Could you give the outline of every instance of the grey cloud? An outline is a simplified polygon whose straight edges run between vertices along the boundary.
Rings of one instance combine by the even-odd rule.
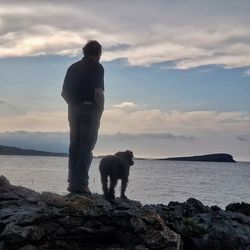
[[[131,45],[127,44],[115,44],[117,45],[110,46],[105,48],[106,51],[115,51],[120,50],[127,49],[131,47]]]
[[[14,132],[9,132],[1,133],[0,136],[0,145],[11,146],[15,146],[28,149],[42,150],[46,151],[59,152],[67,152],[68,144],[68,133],[58,132],[39,132],[17,131],[12,131]]]
[[[100,135],[100,137],[105,139],[120,140],[195,140],[195,138],[194,136],[176,135],[169,133],[140,133],[136,134],[120,133],[115,133],[117,134],[109,135]]]
[[[0,133],[0,145],[15,146],[23,148],[40,150],[56,152],[68,152],[69,134],[66,132],[40,132],[16,131],[10,132]],[[182,141],[191,141],[196,139],[192,136],[178,135],[174,135],[170,133],[154,134],[132,134],[118,133],[109,135],[101,134],[99,135],[97,148],[101,151],[104,151],[108,149],[112,149],[112,151],[118,150],[122,147],[130,148],[134,146],[135,144],[140,145],[143,147],[145,146],[145,140],[148,145],[150,141],[152,143],[157,144],[157,142],[163,142],[168,140],[175,141],[173,140]]]
[[[156,139],[164,139],[165,141],[165,139],[169,140],[167,139],[174,140],[195,140],[195,137],[193,136],[177,135],[176,135],[169,133],[165,133],[160,134],[141,134],[141,136],[149,139],[153,138]]]
[[[235,145],[235,139],[229,140],[220,134],[212,136],[210,135],[204,138],[200,137],[196,137],[195,139],[179,139],[183,137],[178,134],[178,139],[172,139],[170,138],[177,136],[170,133],[156,134],[156,138],[155,140],[153,134],[146,135],[147,139],[140,139],[144,136],[140,134],[134,135],[119,133],[118,134],[108,135],[99,135],[98,141],[94,153],[96,155],[110,154],[121,150],[130,149],[134,152],[136,157],[146,156],[147,157],[166,157],[182,155],[192,155],[199,154],[214,153],[215,149],[219,152],[232,152],[236,158],[243,157],[242,159],[249,159],[249,147],[247,147],[250,141],[249,135],[239,136],[239,137],[247,139],[248,141],[243,143]],[[10,132],[0,133],[0,145],[13,146],[30,149],[57,152],[68,152],[69,134],[66,132],[38,132],[16,131],[14,132]],[[156,139],[165,137],[170,139]],[[223,145],[220,143],[224,141]]]
[[[0,117],[10,117],[19,115],[23,115],[26,114],[26,111],[22,108],[18,106],[12,104],[2,100],[0,100]]]
[[[97,15],[93,14],[89,8],[80,3],[76,3],[68,4],[69,2],[62,3],[58,4],[59,3],[49,1],[37,2],[27,3],[30,1],[22,2],[21,4],[17,1],[16,5],[11,2],[11,4],[1,5],[0,12],[3,8],[1,15],[2,26],[1,29],[1,35],[9,32],[13,33],[14,32],[24,33],[27,35],[30,33],[35,35],[43,32],[43,27],[50,27],[56,29],[67,31],[68,30],[72,31],[81,32],[87,29],[100,28],[105,29],[106,26],[105,23],[101,22]]]
[[[226,118],[221,120],[221,123],[237,124],[238,123],[249,123],[250,121],[250,117],[248,113],[246,111],[246,115],[242,115],[237,117],[236,115],[236,117]]]
[[[236,136],[237,140],[245,142],[249,141],[248,140],[250,137],[250,136],[248,136],[249,138],[245,138],[244,136],[237,136],[237,138]]]
[[[236,7],[233,1],[207,2],[194,0],[180,3],[161,1],[156,1],[144,0],[142,5],[142,1],[126,1],[128,2],[110,0],[104,1],[73,1],[42,1],[10,1],[1,1],[1,7],[10,9],[6,14],[2,13],[3,20],[16,21],[16,25],[22,24],[26,28],[36,24],[40,24],[55,25],[66,29],[69,28],[81,28],[99,24],[103,27],[112,30],[112,27],[140,29],[147,28],[147,32],[151,31],[152,26],[180,26],[187,25],[198,26],[205,23],[210,24],[214,22],[209,18],[209,23],[205,17],[213,15],[214,21],[222,20],[216,26],[220,26],[228,22],[234,22],[230,15],[237,16],[237,22],[246,19],[250,9],[250,5],[245,0],[239,0]],[[210,33],[217,29],[208,27]],[[85,24],[83,21],[89,21]],[[155,33],[156,36],[161,34]],[[16,11],[12,11],[13,7]]]
[[[22,52],[26,55],[41,53],[61,53],[65,50],[67,53],[80,47],[85,40],[94,37],[101,40],[108,52],[115,52],[104,60],[112,60],[126,57],[130,63],[136,65],[148,65],[163,62],[175,62],[177,68],[188,68],[211,64],[222,65],[226,67],[237,67],[250,65],[249,59],[250,43],[250,32],[248,23],[250,23],[250,5],[249,1],[239,0],[236,5],[234,0],[214,1],[199,1],[195,0],[178,2],[174,1],[142,1],[115,1],[49,1],[44,1],[1,1],[0,11],[1,15],[1,38],[4,51],[0,52],[0,56],[16,55],[11,49],[19,49],[17,43],[28,38],[33,38],[40,35],[44,36],[44,46],[29,47]],[[69,33],[61,34],[57,40],[46,43],[46,38],[60,31]],[[77,41],[68,40],[69,36],[79,36]],[[143,54],[147,51],[151,52],[147,55]],[[183,53],[190,50],[190,53]],[[7,47],[10,52],[6,52]],[[80,37],[83,41],[79,41]]]

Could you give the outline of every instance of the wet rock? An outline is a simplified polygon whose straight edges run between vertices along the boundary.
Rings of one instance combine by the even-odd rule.
[[[228,205],[225,211],[216,206],[208,207],[192,197],[183,203],[177,202],[171,202],[167,205],[160,204],[142,206],[140,202],[118,198],[110,202],[106,200],[100,195],[94,194],[90,197],[69,194],[64,196],[48,192],[39,193],[26,188],[11,185],[5,177],[0,176],[0,249],[44,250],[49,249],[98,249],[102,250],[121,249],[134,249],[138,250],[157,249],[173,250],[177,249],[192,250],[250,250],[250,230],[249,203],[237,203]]]
[[[186,250],[192,249],[193,250],[211,250],[209,249],[218,250],[245,250],[250,249],[250,217],[242,213],[239,213],[240,209],[241,208],[229,206],[232,210],[237,210],[237,212],[225,211],[216,206],[210,208],[205,206],[199,201],[192,198],[183,203],[175,202],[170,202],[168,206],[164,205],[152,205],[148,206],[159,214],[160,214],[167,226],[172,230],[181,235],[183,242],[183,249]],[[249,207],[244,204],[244,208]]]
[[[40,194],[24,187],[12,186],[5,177],[0,177],[0,249],[21,249],[23,250],[48,249],[135,249],[139,250],[152,249],[180,250],[180,236],[168,228],[159,214],[155,211],[149,208],[143,207],[139,202],[129,200],[117,199],[112,202],[105,200],[101,195],[95,194],[91,197],[87,197],[79,195],[71,195],[63,196],[48,192]]]
[[[212,211],[217,212],[215,211],[223,210],[221,208],[216,205],[214,205],[210,207]]]
[[[48,206],[53,206],[57,208],[61,208],[66,206],[68,203],[68,199],[65,197],[61,196],[61,195],[49,192],[43,192],[40,197],[40,201],[44,201]]]
[[[232,203],[227,206],[226,209],[228,211],[238,212],[244,214],[248,216],[250,216],[250,204],[243,202],[239,203]]]
[[[209,207],[205,206],[198,200],[193,198],[189,198],[185,203],[174,202],[170,202],[168,205],[168,209],[177,216],[179,215],[180,216],[190,217],[198,213],[205,213],[209,211],[210,209]]]
[[[5,176],[1,175],[0,178],[0,186],[10,186],[10,182],[8,180]]]

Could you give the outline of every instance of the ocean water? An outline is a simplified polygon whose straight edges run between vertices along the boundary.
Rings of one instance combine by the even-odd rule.
[[[135,160],[135,165],[131,167],[129,182],[127,193],[128,198],[138,200],[143,204],[168,204],[169,201],[176,201],[183,202],[192,197],[200,200],[206,205],[217,205],[223,208],[230,203],[235,202],[246,202],[250,203],[250,162],[226,163],[189,162],[173,161],[143,160]],[[55,192],[61,194],[67,194],[67,158],[63,157],[16,156],[0,156],[0,175],[6,176],[12,184],[24,186],[40,192],[46,191]],[[98,167],[100,159],[94,159],[90,171],[90,188],[92,192],[102,193]],[[121,188],[116,188],[117,196]],[[121,186],[119,181],[118,186]]]

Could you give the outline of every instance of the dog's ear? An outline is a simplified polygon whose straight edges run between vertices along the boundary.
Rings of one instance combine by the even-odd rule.
[[[127,150],[125,151],[126,157],[130,165],[134,165],[133,156],[134,158],[133,153],[133,152],[129,150]]]
[[[134,156],[132,151],[128,150],[126,150],[126,154],[130,157],[133,158]]]

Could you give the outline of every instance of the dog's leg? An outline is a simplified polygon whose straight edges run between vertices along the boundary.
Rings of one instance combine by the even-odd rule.
[[[117,184],[118,179],[114,177],[110,177],[110,182],[109,197],[110,199],[114,199],[115,197],[115,188]]]
[[[108,196],[108,175],[106,173],[102,173],[101,176],[101,178],[102,188],[105,196]]]
[[[127,199],[127,198],[125,194],[126,188],[127,188],[128,178],[126,177],[124,178],[122,178],[121,187],[121,198],[126,199]]]

